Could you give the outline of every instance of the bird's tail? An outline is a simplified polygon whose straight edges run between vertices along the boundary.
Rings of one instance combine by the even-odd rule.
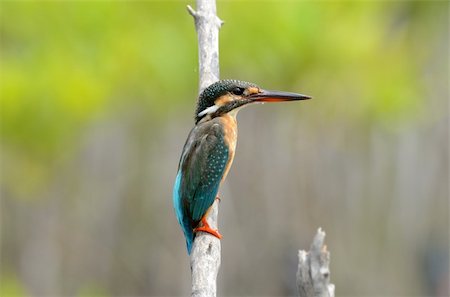
[[[179,192],[181,184],[182,175],[180,170],[177,175],[173,190],[173,200],[175,213],[178,221],[183,231],[186,241],[187,248],[189,255],[191,252],[194,239],[194,233],[189,220],[187,216],[186,216],[184,212],[183,207],[181,200],[180,192]]]
[[[194,235],[195,237],[193,230],[188,222],[184,223],[183,224],[183,229],[182,227],[185,237],[188,254],[191,254],[192,247],[194,240]]]

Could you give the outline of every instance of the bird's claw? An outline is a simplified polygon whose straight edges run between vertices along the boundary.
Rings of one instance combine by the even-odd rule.
[[[198,227],[194,229],[194,232],[200,232],[200,231],[208,233],[218,238],[218,239],[222,239],[222,235],[218,232],[218,230],[211,229],[210,227],[202,226],[203,227]]]
[[[218,239],[222,239],[222,236],[217,229],[215,230],[210,227],[205,217],[204,216],[201,220],[202,226],[197,227],[192,231],[197,232],[205,232],[210,234],[218,238]]]

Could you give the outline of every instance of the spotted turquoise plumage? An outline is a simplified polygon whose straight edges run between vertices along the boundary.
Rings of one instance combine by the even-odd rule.
[[[219,123],[219,119],[215,119],[199,124],[192,129],[185,144],[180,161],[176,180],[173,191],[174,206],[176,215],[185,235],[187,248],[189,254],[191,252],[194,236],[193,230],[207,211],[214,201],[229,158],[229,151],[224,136],[224,131]]]

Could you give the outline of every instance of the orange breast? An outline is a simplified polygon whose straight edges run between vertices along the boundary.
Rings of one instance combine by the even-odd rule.
[[[225,168],[224,175],[223,173],[222,181],[224,181],[227,175],[233,161],[235,152],[237,137],[237,124],[236,119],[234,115],[224,114],[226,115],[221,116],[220,119],[222,123],[222,126],[224,130],[224,139],[228,146],[229,150],[229,157],[228,162]]]

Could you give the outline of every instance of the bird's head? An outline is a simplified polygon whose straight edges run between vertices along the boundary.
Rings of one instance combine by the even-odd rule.
[[[235,112],[240,108],[250,103],[267,102],[276,102],[300,100],[310,99],[310,96],[288,92],[276,91],[271,91],[262,89],[257,85],[252,83],[236,80],[231,80],[227,79],[218,81],[205,88],[199,97],[196,112],[196,123],[197,123],[204,118],[213,118],[231,112]]]

